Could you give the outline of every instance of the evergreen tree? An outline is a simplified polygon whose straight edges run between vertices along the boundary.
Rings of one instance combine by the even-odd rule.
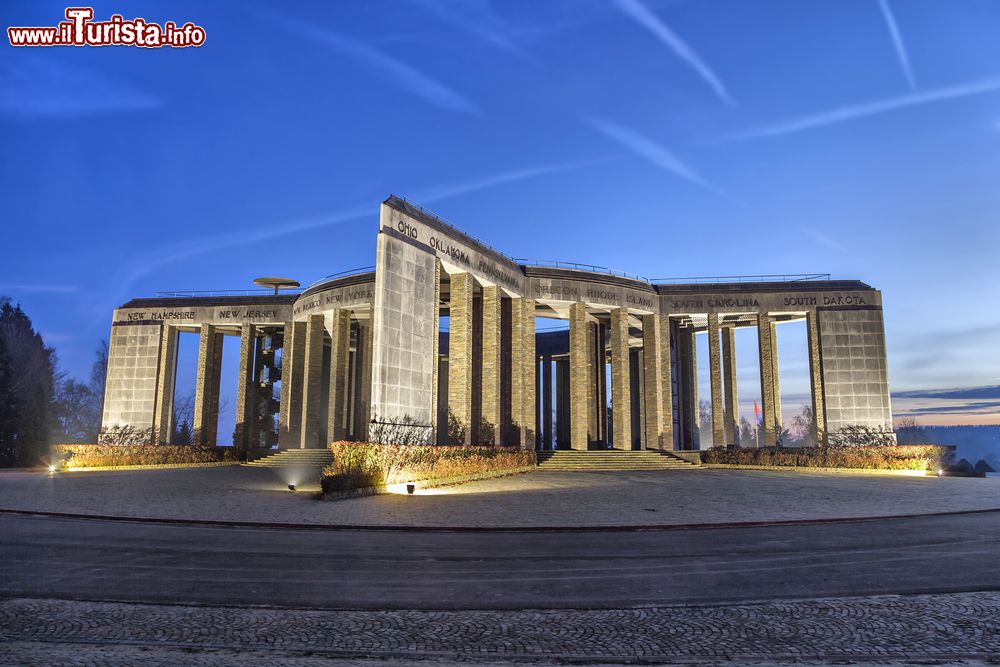
[[[43,457],[49,443],[49,429],[52,417],[52,408],[55,380],[55,360],[53,351],[45,346],[41,336],[33,328],[30,320],[19,306],[12,306],[9,299],[0,299],[0,338],[4,351],[0,375],[4,376],[0,399],[4,424],[0,429],[0,465],[36,465]]]
[[[53,408],[53,437],[56,441],[68,443],[97,443],[101,428],[107,361],[107,341],[101,341],[96,354],[96,358],[91,371],[90,382],[86,384],[67,378],[59,378],[56,390],[56,397]]]

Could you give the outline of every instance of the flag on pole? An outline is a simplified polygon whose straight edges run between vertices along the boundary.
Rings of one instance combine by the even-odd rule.
[[[754,399],[753,403],[755,419],[758,424],[762,423],[762,414],[756,399]]]

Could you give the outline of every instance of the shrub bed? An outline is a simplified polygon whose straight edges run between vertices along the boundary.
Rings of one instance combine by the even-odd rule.
[[[762,448],[738,448],[730,449],[715,447],[702,452],[702,462],[708,464],[778,466],[816,468],[841,468],[903,470],[936,470],[950,464],[954,458],[954,448],[949,446],[931,445],[892,445],[887,446],[829,447],[783,448],[770,447]]]
[[[496,473],[536,465],[535,451],[488,446],[452,446],[388,445],[352,442],[336,442],[331,445],[334,463],[323,471],[322,484],[324,492],[341,491],[381,486],[417,480],[428,480],[483,473]]]
[[[115,467],[120,466],[207,463],[237,460],[235,449],[230,447],[199,447],[188,445],[110,445],[88,444],[64,444],[52,446],[53,458],[72,468],[97,467]]]

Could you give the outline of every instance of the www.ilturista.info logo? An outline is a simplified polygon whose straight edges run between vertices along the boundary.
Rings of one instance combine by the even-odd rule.
[[[7,27],[10,44],[15,47],[88,46],[135,46],[145,48],[172,47],[176,48],[199,47],[205,42],[206,34],[205,29],[190,22],[178,27],[174,21],[168,21],[162,25],[148,22],[142,18],[127,20],[118,14],[112,15],[108,21],[93,21],[94,11],[89,7],[70,7],[65,10],[66,21],[61,21],[56,27]]]

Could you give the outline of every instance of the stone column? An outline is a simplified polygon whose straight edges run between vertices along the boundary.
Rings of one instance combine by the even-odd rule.
[[[305,323],[306,329],[303,354],[300,448],[320,448],[324,445],[321,441],[322,403],[323,348],[325,328],[323,315],[310,315]]]
[[[542,449],[550,449],[552,446],[552,426],[553,428],[552,398],[553,388],[552,359],[551,355],[546,355],[542,357],[542,380],[541,382],[543,395],[540,402],[541,406],[542,420],[540,424]]]
[[[816,311],[809,311],[806,315],[811,397],[811,402],[813,414],[813,436],[817,445],[824,444],[826,435],[825,422],[825,406],[823,386],[823,371],[820,350],[819,328]]]
[[[218,334],[215,326],[210,324],[202,324],[200,331],[199,350],[193,423],[193,444],[204,446],[214,446],[218,417],[218,392],[216,379],[218,375],[217,367],[221,367],[221,359],[217,357],[218,346],[217,341]]]
[[[440,322],[442,262],[435,257],[434,280],[434,298],[435,308],[432,317],[432,334],[433,338],[432,349],[433,363],[431,389],[431,420],[432,428],[428,444],[439,444],[443,443],[441,430],[442,426],[439,414],[440,408],[439,402],[444,402],[439,398],[441,377],[440,369],[442,362],[440,352]],[[446,430],[447,426],[446,420],[442,427]]]
[[[593,378],[590,373],[592,352],[589,343],[591,338],[590,331],[591,327],[587,320],[586,305],[582,303],[575,303],[570,306],[569,318],[570,324],[570,339],[569,362],[570,448],[576,450],[586,450],[593,432],[588,430],[593,421],[590,414],[593,410],[591,397]]]
[[[611,312],[611,343],[613,434],[613,443],[615,448],[628,451],[632,449],[631,381],[629,351],[629,318],[627,308],[613,308]]]
[[[291,343],[293,336],[294,322],[288,321],[283,324],[281,336],[281,357],[278,372],[281,382],[279,402],[278,437],[279,444],[287,442],[290,417],[289,409],[291,401],[290,397],[291,391]]]
[[[601,423],[598,416],[599,387],[597,359],[598,337],[598,324],[587,320],[586,328],[587,374],[586,384],[587,388],[586,398],[587,404],[586,421],[587,435],[587,447],[601,439]]]
[[[327,431],[329,438],[332,442],[341,441],[347,438],[349,394],[350,390],[348,369],[349,365],[351,312],[345,308],[338,308],[333,311],[331,334],[331,353],[330,358],[328,420]],[[356,359],[360,360],[361,356],[357,354]]]
[[[449,359],[449,423],[449,430],[455,428],[459,431],[449,433],[449,438],[459,444],[470,444],[473,433],[472,415],[473,363],[473,291],[474,281],[472,275],[467,273],[459,273],[451,275],[450,308]]]
[[[778,337],[776,327],[776,322],[772,319],[770,325],[771,336],[772,376],[774,409],[776,433],[780,433],[783,423],[782,406],[780,392],[780,378],[778,358]]]
[[[644,416],[644,449],[663,449],[662,436],[663,421],[662,384],[662,356],[660,352],[660,338],[659,319],[656,314],[642,316],[643,351],[642,360],[642,405]]]
[[[356,430],[362,440],[367,440],[370,436],[370,430],[372,415],[373,357],[374,345],[374,333],[371,319],[357,319],[357,346],[355,356],[359,371],[356,375],[356,384],[354,388],[354,423],[358,426]]]
[[[660,370],[659,374],[661,406],[660,410],[661,426],[661,448],[665,450],[672,450],[674,446],[673,425],[674,421],[671,346],[672,335],[669,314],[663,313],[658,316],[659,332],[658,336],[659,342],[658,346],[660,361]]]
[[[556,363],[556,376],[555,380],[556,392],[556,437],[555,448],[565,447],[569,445],[570,435],[570,382],[569,363],[568,359],[558,359]]]
[[[678,360],[680,376],[679,389],[681,396],[680,402],[682,431],[681,444],[681,449],[699,449],[700,427],[697,382],[697,352],[694,329],[690,327],[678,328]]]
[[[482,428],[481,439],[484,444],[496,444],[500,442],[501,412],[501,297],[500,288],[494,284],[482,287],[482,388],[481,392]]]
[[[305,352],[306,322],[290,322],[290,329],[286,329],[284,340],[285,349],[282,364],[282,381],[288,383],[287,404],[287,420],[284,439],[279,439],[279,447],[286,448],[297,448],[301,447],[303,377]]]
[[[511,389],[512,419],[516,432],[516,440],[522,449],[534,449],[536,434],[536,401],[537,363],[535,339],[535,300],[525,298],[514,298],[512,302],[512,334],[513,338],[512,353],[512,385]]]
[[[223,358],[224,335],[216,331],[213,343],[214,346],[213,357],[215,361],[213,365],[213,374],[211,382],[212,392],[211,403],[215,417],[208,423],[209,441],[214,445],[218,445],[218,415],[220,403],[221,391],[221,377]]]
[[[774,446],[776,441],[776,420],[773,373],[774,357],[771,319],[768,313],[757,313],[757,320],[761,390],[763,433],[763,446]]]
[[[161,331],[161,341],[160,345],[155,397],[154,432],[155,442],[159,444],[168,444],[173,427],[173,410],[176,375],[178,329],[172,326],[164,324]]]
[[[721,330],[722,338],[722,349],[723,371],[725,390],[725,418],[726,444],[739,445],[739,418],[736,362],[735,327],[726,327]]]
[[[595,336],[596,342],[596,355],[595,359],[597,374],[596,396],[597,400],[597,414],[599,437],[603,449],[607,447],[609,442],[608,421],[607,378],[606,367],[607,329],[603,322],[599,321],[596,326]]]
[[[237,375],[236,421],[233,446],[247,448],[255,444],[254,431],[254,419],[257,395],[255,384],[254,370],[257,336],[257,328],[252,324],[243,324],[240,333],[240,360]]]
[[[708,335],[709,355],[713,445],[722,446],[726,445],[722,381],[722,374],[720,348],[720,336],[719,315],[711,312],[708,316]]]

